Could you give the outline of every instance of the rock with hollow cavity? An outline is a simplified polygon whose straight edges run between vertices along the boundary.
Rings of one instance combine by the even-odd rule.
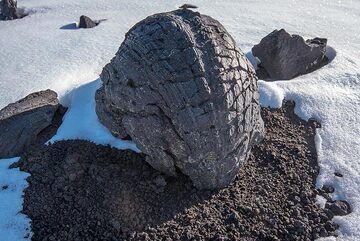
[[[278,80],[288,80],[300,75],[308,73],[324,65],[329,61],[325,55],[327,42],[327,39],[321,38],[317,38],[305,40],[300,35],[292,35],[288,33],[283,29],[279,30],[276,30],[271,33],[262,39],[258,45],[256,45],[251,49],[254,56],[258,57],[261,62],[258,71],[259,78]]]
[[[17,1],[15,0],[2,0],[0,3],[0,20],[12,20],[20,18],[20,16],[17,10]]]
[[[20,100],[7,106],[0,111],[0,158],[11,157],[20,155],[25,149],[34,143],[40,133],[51,124],[56,112],[60,106],[56,93],[50,90],[46,90],[31,94]]]
[[[260,116],[259,95],[256,75],[250,63],[238,47],[233,39],[221,24],[213,18],[185,9],[153,15],[135,25],[127,34],[115,57],[104,68],[101,74],[103,85],[96,93],[96,111],[101,122],[116,136],[123,138],[129,136],[147,156],[147,161],[156,169],[174,177],[179,170],[191,178],[196,187],[206,189],[225,187],[231,182],[248,156],[252,146],[260,140],[264,133],[263,123]]]

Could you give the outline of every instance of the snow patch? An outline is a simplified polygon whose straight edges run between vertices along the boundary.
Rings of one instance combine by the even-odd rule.
[[[83,85],[66,94],[62,99],[68,103],[68,110],[63,118],[63,122],[56,134],[49,142],[53,142],[63,140],[81,139],[91,141],[97,144],[108,145],[121,149],[130,149],[139,153],[140,151],[133,142],[119,139],[113,136],[107,128],[102,125],[99,121],[95,111],[95,92],[101,85],[101,79],[96,80]]]
[[[278,108],[280,108],[284,99],[284,93],[283,89],[279,88],[274,82],[267,82],[259,79],[258,83],[260,95],[260,104],[265,107]]]
[[[0,239],[4,241],[11,241],[30,240],[31,236],[30,225],[30,221],[25,215],[21,213],[22,209],[23,201],[23,191],[28,185],[26,178],[30,175],[20,171],[19,168],[15,168],[9,169],[10,165],[19,160],[17,156],[16,158],[6,159],[0,160]],[[28,234],[27,238],[24,237]]]
[[[319,195],[316,195],[316,203],[320,208],[324,209],[325,207],[325,205],[327,201],[325,198]]]

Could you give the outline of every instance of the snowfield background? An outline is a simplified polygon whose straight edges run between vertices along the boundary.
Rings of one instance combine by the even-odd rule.
[[[353,211],[349,216],[335,217],[335,221],[341,225],[338,238],[327,238],[321,240],[360,240],[360,52],[360,0],[341,0],[337,1],[323,0],[314,1],[310,0],[293,1],[285,0],[202,0],[190,2],[199,7],[198,11],[211,16],[220,21],[232,35],[241,49],[251,57],[250,48],[274,29],[284,28],[291,33],[299,34],[305,37],[328,37],[328,45],[335,49],[338,54],[330,64],[315,72],[289,81],[269,82],[259,81],[262,106],[280,107],[283,98],[296,101],[296,113],[305,119],[314,117],[323,124],[317,135],[317,147],[321,172],[318,181],[319,188],[325,183],[334,185],[336,191],[333,195],[334,199],[345,199],[352,205]],[[99,124],[94,111],[94,92],[101,84],[98,77],[103,67],[115,54],[124,38],[124,34],[136,23],[151,14],[175,9],[185,2],[170,0],[116,0],[110,1],[74,0],[19,0],[18,7],[25,7],[30,15],[20,20],[0,22],[0,108],[23,97],[32,92],[49,88],[60,93],[61,102],[69,107],[63,123],[53,140],[81,138],[91,140],[101,144],[110,144],[119,148],[130,148],[137,151],[135,144],[114,139],[105,128]],[[22,201],[21,194],[26,185],[23,179],[27,176],[16,169],[9,170],[7,167],[18,159],[0,160],[0,186],[9,185],[7,191],[0,191],[0,239],[5,241],[22,240],[30,228],[29,219],[20,214]],[[109,19],[93,29],[72,29],[71,24],[84,14],[94,19]],[[333,176],[336,171],[341,173],[345,176],[341,178]]]

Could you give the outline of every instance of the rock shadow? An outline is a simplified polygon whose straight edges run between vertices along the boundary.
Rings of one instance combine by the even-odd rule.
[[[326,48],[325,56],[327,57],[328,61],[328,63],[332,62],[335,58],[337,54],[335,49],[332,47],[327,45]]]
[[[63,26],[60,27],[61,30],[77,30],[78,28],[78,24],[76,23],[70,23],[68,24],[67,24]]]

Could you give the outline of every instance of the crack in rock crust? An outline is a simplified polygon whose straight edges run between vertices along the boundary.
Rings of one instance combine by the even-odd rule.
[[[101,122],[116,136],[123,138],[130,137],[147,156],[147,160],[155,169],[175,177],[178,170],[190,177],[197,188],[220,188],[229,184],[234,178],[242,164],[248,157],[252,146],[261,140],[265,132],[260,114],[259,95],[255,71],[245,56],[237,46],[234,40],[220,23],[212,18],[186,9],[169,12],[153,15],[136,24],[127,34],[115,57],[104,68],[101,74],[103,85],[96,93],[96,111]]]

